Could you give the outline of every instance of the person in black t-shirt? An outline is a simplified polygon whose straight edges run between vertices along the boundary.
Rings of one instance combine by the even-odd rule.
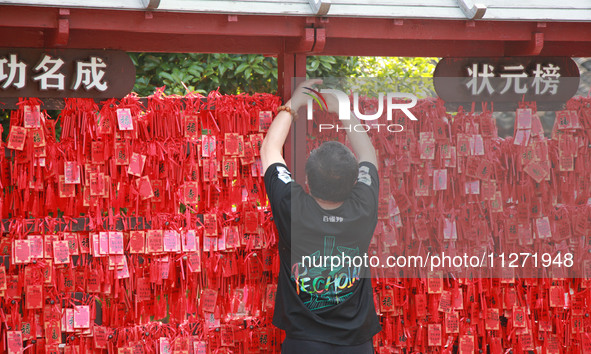
[[[381,330],[375,310],[369,270],[357,262],[365,257],[377,222],[379,180],[377,170],[376,153],[367,134],[351,129],[358,121],[353,115],[347,120],[341,121],[357,158],[343,143],[326,142],[312,152],[306,163],[306,176],[310,194],[293,181],[282,155],[283,146],[297,111],[307,101],[303,88],[321,83],[321,80],[309,80],[298,86],[292,98],[282,107],[270,127],[261,147],[261,157],[266,189],[279,236],[280,267],[273,324],[286,331],[286,338],[282,345],[282,353],[322,352],[333,353],[373,353],[372,337]],[[325,96],[329,111],[335,112],[339,109],[335,98]]]

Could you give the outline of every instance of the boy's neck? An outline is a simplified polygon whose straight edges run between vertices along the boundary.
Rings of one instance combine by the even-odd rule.
[[[339,202],[327,201],[312,196],[321,208],[327,210],[331,210],[335,209],[339,207],[343,204],[343,202]]]

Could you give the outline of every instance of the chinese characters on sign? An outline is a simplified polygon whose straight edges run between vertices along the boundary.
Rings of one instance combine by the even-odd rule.
[[[447,109],[456,110],[460,105],[467,109],[481,109],[480,105],[472,103],[493,103],[495,111],[514,111],[517,107],[518,103],[523,101],[536,102],[538,109],[543,110],[561,110],[564,105],[578,90],[580,75],[577,64],[570,58],[566,57],[493,57],[489,58],[444,58],[439,61],[434,72],[434,85],[437,95],[446,102]]]
[[[80,97],[103,98],[123,97],[130,92],[135,82],[135,68],[126,52],[118,51],[92,50],[57,50],[25,49],[0,49],[0,97]]]
[[[72,81],[71,90],[77,90],[82,86],[85,90],[96,89],[100,91],[105,91],[108,87],[108,83],[104,81],[105,70],[107,67],[102,58],[95,57],[91,57],[88,63],[80,60],[75,62],[76,64],[75,76]],[[66,78],[64,74],[61,70],[65,63],[61,58],[55,58],[45,53],[41,60],[32,70],[33,74],[32,79],[39,84],[39,90],[48,90],[52,89],[61,91],[65,90],[65,84]],[[0,84],[3,89],[13,86],[18,89],[25,87],[27,80],[27,69],[30,65],[19,59],[17,54],[10,54],[8,58],[0,58]]]
[[[497,77],[496,72],[497,68],[490,64],[479,64],[475,63],[466,69],[470,80],[466,82],[466,87],[471,90],[472,95],[481,95],[485,89],[489,96],[496,92],[502,95],[509,91],[518,94],[527,94],[529,89],[533,89],[535,95],[543,95],[547,93],[554,95],[557,93],[560,75],[560,67],[550,63],[544,65],[539,63],[535,64],[535,69],[530,72],[525,71],[524,65],[501,65],[497,76],[503,79],[503,88],[498,91],[491,85],[491,78]],[[529,84],[520,79],[533,77],[533,81]]]

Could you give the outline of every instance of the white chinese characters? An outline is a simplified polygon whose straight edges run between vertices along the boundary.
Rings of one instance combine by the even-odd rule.
[[[554,95],[557,93],[560,75],[560,67],[550,63],[546,65],[537,63],[535,68],[528,73],[523,65],[501,65],[497,76],[494,65],[488,64],[479,64],[473,63],[467,70],[469,80],[465,84],[472,95],[479,95],[486,91],[490,95],[497,93],[501,95],[508,93],[519,94],[527,94],[532,87],[535,95],[542,95],[547,94]],[[502,82],[500,86],[492,84]]]
[[[109,88],[108,83],[105,79],[107,65],[103,59],[95,56],[90,56],[89,61],[77,60],[74,65],[66,62],[60,57],[53,57],[47,54],[43,54],[37,65],[28,71],[28,64],[18,57],[18,54],[9,54],[4,57],[0,57],[0,89],[6,90],[10,88],[23,89],[27,86],[28,75],[30,75],[31,79],[39,85],[39,89],[45,91],[49,90],[64,91],[68,80],[66,73],[72,72],[71,90],[75,91],[81,88],[87,91],[92,90],[103,92]],[[67,65],[73,65],[74,70],[68,70],[65,68],[73,68]]]
[[[0,83],[4,82],[2,85],[2,89],[5,89],[12,85],[16,88],[20,89],[25,86],[26,70],[27,64],[18,61],[17,55],[12,54],[9,55],[9,59],[3,58],[0,59]],[[8,69],[8,73],[7,75],[4,68]]]
[[[87,91],[88,90],[95,88],[100,91],[105,91],[108,87],[106,83],[102,81],[105,74],[104,70],[107,66],[101,58],[91,57],[89,62],[76,61],[77,66],[75,84],[74,82],[73,90],[77,90],[82,83]]]

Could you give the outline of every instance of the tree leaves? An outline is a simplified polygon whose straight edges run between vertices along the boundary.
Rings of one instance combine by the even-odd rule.
[[[129,53],[136,67],[137,80],[134,89],[141,97],[151,95],[156,87],[166,86],[166,94],[186,94],[185,85],[190,89],[203,94],[219,89],[221,93],[229,94],[262,92],[277,93],[277,58],[254,54],[240,55],[228,54],[166,53]],[[339,78],[368,77],[388,78],[395,77],[432,76],[435,61],[431,58],[390,58],[368,57],[311,56],[307,58],[307,73],[309,77]]]

